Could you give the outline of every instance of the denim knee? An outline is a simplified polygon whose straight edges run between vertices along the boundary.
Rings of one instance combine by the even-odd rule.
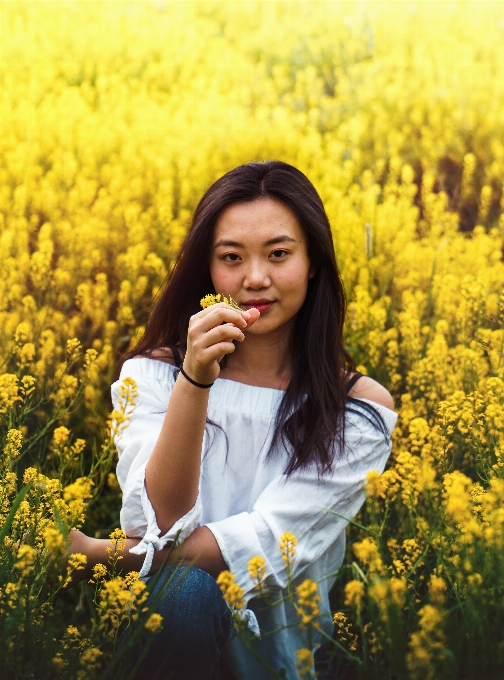
[[[151,678],[182,680],[210,680],[219,661],[221,649],[230,637],[232,626],[231,615],[214,578],[200,569],[186,565],[175,565],[164,568],[158,577],[147,604],[163,617],[162,629],[152,637],[145,632],[131,651],[133,658],[137,655],[142,657],[141,665],[136,664],[135,680]],[[148,650],[144,649],[147,642]]]
[[[148,605],[155,603],[154,610],[163,616],[163,630],[171,629],[171,635],[185,640],[187,644],[201,644],[202,637],[215,635],[216,644],[220,647],[228,640],[232,626],[230,613],[215,579],[206,572],[194,566],[177,565],[166,567],[162,572],[148,600]]]

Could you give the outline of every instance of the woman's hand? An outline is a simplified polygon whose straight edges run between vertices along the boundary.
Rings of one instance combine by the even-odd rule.
[[[195,381],[205,384],[210,384],[219,376],[220,370],[219,361],[227,354],[234,352],[235,348],[234,341],[242,342],[245,338],[244,330],[252,325],[260,317],[260,313],[255,307],[247,311],[240,311],[224,303],[218,303],[205,309],[190,318],[187,339],[187,348],[183,367],[185,372]]]

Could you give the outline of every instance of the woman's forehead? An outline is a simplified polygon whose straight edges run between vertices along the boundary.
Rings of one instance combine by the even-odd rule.
[[[233,204],[224,209],[217,221],[214,233],[214,245],[227,241],[242,243],[260,242],[265,244],[269,241],[283,235],[295,241],[305,241],[304,232],[295,214],[288,206],[277,200],[270,198],[261,198],[253,201]],[[231,243],[222,243],[222,245],[231,245]]]

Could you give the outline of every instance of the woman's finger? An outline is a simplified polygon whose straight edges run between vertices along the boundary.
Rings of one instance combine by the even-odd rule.
[[[198,345],[203,349],[207,348],[215,344],[222,342],[230,342],[234,340],[239,342],[243,341],[245,336],[240,328],[230,324],[222,325],[213,328],[199,338],[195,347],[196,350]]]
[[[260,311],[256,308],[250,308],[248,311],[250,317],[247,321],[247,328],[249,328],[259,319],[260,315]]]
[[[206,332],[212,328],[223,323],[232,323],[241,328],[245,328],[250,317],[250,312],[237,310],[223,303],[219,303],[198,313],[190,318],[189,328],[196,328],[201,332]]]
[[[222,359],[224,355],[230,354],[234,352],[236,348],[233,342],[221,342],[216,344],[215,344],[205,350],[204,355],[205,361],[209,363],[218,362]]]

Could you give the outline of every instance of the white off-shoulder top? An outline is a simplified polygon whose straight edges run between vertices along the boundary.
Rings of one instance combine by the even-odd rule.
[[[266,608],[262,600],[257,598],[247,568],[249,560],[256,555],[263,556],[267,569],[264,583],[274,602],[286,595],[286,572],[279,548],[279,537],[287,531],[297,537],[296,556],[292,575],[295,585],[308,578],[318,582],[323,629],[330,635],[332,626],[328,593],[335,577],[327,577],[339,568],[344,558],[346,519],[356,515],[365,498],[363,487],[367,473],[372,470],[383,471],[391,449],[390,437],[398,415],[384,406],[368,401],[382,416],[387,432],[385,436],[364,417],[365,410],[352,402],[352,409],[363,413],[347,413],[345,431],[345,453],[336,459],[333,471],[320,478],[315,468],[295,472],[289,479],[283,474],[289,453],[282,445],[268,456],[276,412],[283,395],[281,390],[253,386],[225,379],[216,379],[209,396],[208,418],[223,429],[207,425],[202,447],[199,495],[193,508],[162,536],[144,484],[146,464],[158,439],[178,369],[170,364],[143,357],[125,361],[119,379],[112,386],[112,399],[117,409],[120,383],[126,377],[134,378],[139,396],[128,426],[116,440],[119,457],[116,474],[123,493],[121,525],[127,536],[143,538],[131,552],[147,555],[141,574],[145,576],[150,570],[154,549],[161,549],[181,531],[179,540],[185,539],[196,527],[206,525],[213,534],[225,561],[244,591],[250,629],[263,635],[257,642],[257,651],[276,669],[285,668],[289,680],[296,680],[296,650],[307,646],[305,635],[296,625],[272,635],[263,634],[288,625],[298,618],[288,599],[273,608]],[[224,656],[234,675],[240,680],[265,680],[271,677],[244,646],[238,636],[225,645]]]

